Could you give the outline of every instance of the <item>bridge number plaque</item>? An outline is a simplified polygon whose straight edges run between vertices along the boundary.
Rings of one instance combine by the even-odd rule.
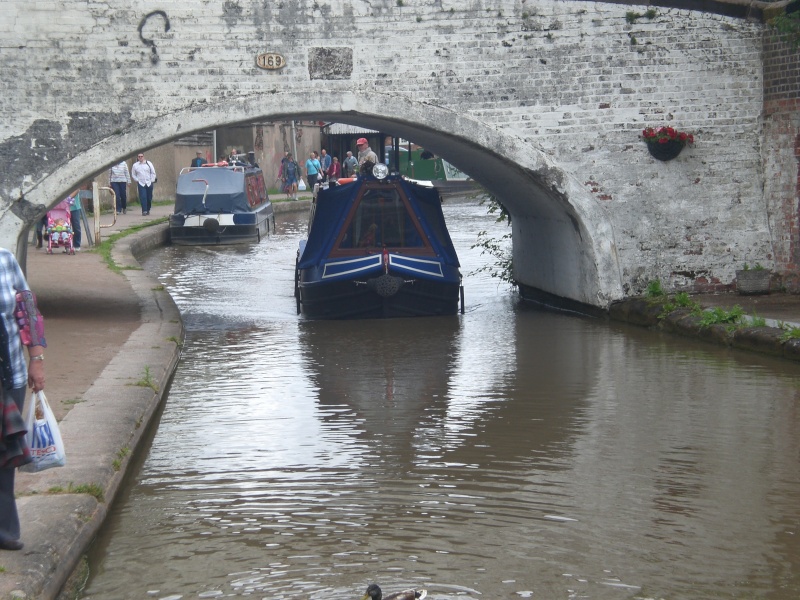
[[[281,54],[270,52],[266,53],[260,54],[256,57],[256,65],[260,68],[270,70],[277,70],[286,66],[286,60]]]

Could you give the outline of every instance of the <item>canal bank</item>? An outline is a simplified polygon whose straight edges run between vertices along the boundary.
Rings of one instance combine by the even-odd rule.
[[[714,319],[705,319],[692,308],[675,307],[673,298],[634,298],[612,304],[608,313],[611,319],[729,347],[740,350],[758,353],[800,362],[800,340],[786,335],[789,330],[800,334],[800,296],[783,293],[750,296],[726,293],[722,294],[705,294],[692,296],[691,300],[706,311],[711,310],[721,322],[741,309],[743,316],[737,323],[727,322],[713,323]]]
[[[60,561],[77,560],[91,540],[105,518],[105,509],[113,497],[108,495],[103,498],[105,506],[88,506],[82,514],[87,519],[94,518],[89,527],[83,528],[77,523],[69,528],[60,528],[61,522],[69,522],[73,515],[69,504],[55,504],[58,499],[70,494],[54,496],[53,504],[38,508],[38,512],[25,510],[27,514],[23,514],[23,540],[27,544],[23,553],[30,552],[30,556],[20,561],[20,570],[11,572],[11,568],[0,577],[10,574],[26,576],[30,575],[34,584],[38,584],[40,589],[54,589],[56,582],[46,587],[48,577],[58,580],[63,572],[56,572]],[[96,324],[96,316],[102,312],[118,313],[120,320],[125,312],[136,312],[137,322],[137,330],[139,321],[139,302],[137,293],[135,300],[131,300],[133,285],[126,273],[126,278],[112,273],[116,279],[112,279],[111,283],[118,281],[121,289],[118,295],[120,302],[127,302],[126,308],[122,310],[115,309],[109,299],[114,297],[112,292],[108,291],[103,299],[97,300],[101,290],[96,287],[77,287],[71,300],[83,298],[83,304],[91,308],[85,310],[87,315],[95,315],[95,320],[84,319],[85,329],[75,328],[67,332],[67,339],[75,338],[75,343],[65,345],[57,342],[56,336],[64,326],[60,320],[62,316],[60,313],[56,319],[51,310],[51,347],[48,351],[49,377],[48,392],[51,397],[57,397],[67,382],[55,380],[52,367],[64,361],[75,366],[75,380],[85,376],[82,371],[85,354],[88,350],[83,344],[84,332]],[[126,378],[125,387],[140,387],[149,386],[147,378],[141,370],[142,366],[151,366],[156,350],[162,350],[161,346],[170,346],[161,342],[161,335],[166,337],[172,334],[166,332],[148,339],[149,343],[140,350],[148,355],[146,360],[152,362],[136,363],[136,358],[130,359],[130,368],[117,374],[119,378]],[[109,464],[123,472],[128,468],[129,456],[137,450],[136,445],[141,444],[142,434],[136,434],[136,438],[125,453],[120,450],[124,447],[124,440],[121,436],[117,439],[112,435],[107,436],[111,443],[101,446],[102,439],[95,439],[97,448],[103,448],[99,452]],[[105,268],[100,261],[94,266],[89,263],[67,263],[73,259],[84,261],[94,256],[82,254],[78,257],[56,256],[41,257],[47,267],[55,266],[60,272],[55,272],[55,276],[65,277],[65,265],[71,265],[75,272],[88,270],[88,279],[99,280],[104,273],[100,270]],[[126,339],[117,334],[104,349],[104,354],[113,355],[126,365],[128,360],[127,351],[122,343]],[[144,296],[152,296],[161,302],[161,294],[165,294],[154,279],[146,278],[143,285]],[[63,298],[56,302],[50,302],[47,308],[60,309],[62,313],[72,314],[78,307],[78,302],[67,301]],[[92,499],[91,494],[98,490],[81,481],[75,480],[72,489],[75,496],[87,495],[90,503]],[[73,414],[65,417],[64,424],[76,416],[75,409],[87,403],[90,393],[79,393],[80,402],[76,402],[69,411]],[[117,264],[136,266],[130,257],[132,253],[140,252],[142,247],[128,248],[128,254],[117,258]],[[99,388],[106,392],[105,397],[110,396],[101,380],[86,378],[83,383],[90,388]],[[151,383],[163,392],[169,379],[169,375],[163,380],[156,380],[155,375],[150,378]],[[43,567],[36,567],[37,571],[31,574],[24,572],[46,559],[52,568],[48,573]],[[59,288],[57,278],[55,282],[45,281],[47,285],[45,296],[57,293],[51,287]],[[161,243],[155,236],[156,228],[148,234],[142,233],[154,245]],[[36,593],[36,588],[25,588],[34,590],[29,594],[21,597],[36,598],[53,597]],[[72,427],[83,426],[86,431],[93,431],[91,423],[79,421]],[[5,565],[6,558],[15,553],[3,553],[0,557],[0,564]],[[147,318],[147,313],[142,302],[141,319]],[[114,318],[110,318],[104,329],[113,327]],[[42,278],[38,274],[34,280],[31,263],[29,267],[33,281]],[[171,317],[162,315],[158,319],[168,322]],[[137,217],[132,223],[141,223],[143,218]],[[122,406],[117,409],[124,412],[128,407]],[[104,342],[100,338],[96,343],[101,346]],[[72,459],[71,466],[78,460],[83,458]],[[69,477],[63,476],[63,481],[70,481]],[[158,396],[153,388],[151,396]],[[93,509],[97,515],[89,513],[89,509]],[[172,352],[179,350],[176,343]],[[155,400],[156,407],[160,401],[160,397]],[[67,358],[57,358],[60,353]],[[102,430],[104,424],[100,423],[98,428]],[[139,428],[144,429],[146,424],[142,423]],[[76,492],[90,492],[87,494],[80,494]],[[62,351],[62,346],[66,346],[67,350]],[[114,411],[114,419],[119,416]],[[119,345],[115,350],[114,343]],[[135,303],[134,309],[129,307]],[[40,497],[48,493],[44,491]],[[66,281],[62,287],[66,287]]]

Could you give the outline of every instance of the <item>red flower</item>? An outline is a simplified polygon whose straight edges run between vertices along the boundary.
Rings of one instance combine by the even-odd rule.
[[[646,143],[654,143],[665,144],[671,141],[676,141],[685,145],[694,143],[693,135],[686,132],[679,131],[672,127],[666,126],[661,126],[657,128],[647,127],[642,132],[642,137]]]

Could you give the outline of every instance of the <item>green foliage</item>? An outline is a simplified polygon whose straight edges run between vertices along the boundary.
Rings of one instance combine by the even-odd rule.
[[[719,307],[703,311],[700,317],[700,327],[706,327],[717,324],[721,324],[733,326],[740,324],[744,315],[744,310],[738,305],[736,305],[729,310]]]
[[[499,238],[491,238],[486,230],[478,233],[478,241],[471,248],[482,248],[481,255],[486,254],[491,256],[496,260],[493,264],[482,266],[469,274],[485,272],[515,287],[516,283],[513,279],[513,258],[509,243],[512,237],[512,233],[507,233]],[[487,212],[491,215],[497,215],[496,222],[506,222],[510,227],[511,221],[511,216],[505,208],[493,194],[486,193],[480,204],[488,203]]]
[[[752,270],[764,270],[765,268],[764,266],[759,263],[756,263],[752,268]],[[742,270],[746,271],[751,270],[751,267],[747,264],[749,263],[744,263],[743,268]]]
[[[175,336],[169,336],[166,341],[170,341],[174,343],[179,348],[183,346],[182,342]]]
[[[152,377],[149,366],[145,366],[144,376],[141,380],[137,381],[134,385],[141,387],[150,387],[153,391],[158,392],[159,390]]]
[[[73,483],[69,483],[67,488],[60,486],[55,486],[48,489],[48,493],[53,494],[87,494],[93,496],[100,502],[104,502],[104,492],[101,486],[93,483],[89,484],[84,484],[74,485]]]
[[[129,447],[122,447],[117,453],[117,458],[112,462],[112,466],[115,471],[119,471],[121,467],[123,459],[130,453]]]
[[[642,14],[632,11],[627,11],[625,15],[626,22],[629,24],[634,24],[638,18],[642,17]]]
[[[796,339],[800,339],[800,327],[784,325],[783,323],[781,328],[785,330],[784,331],[780,338],[781,342],[787,342]]]
[[[791,44],[794,49],[797,49],[800,44],[800,12],[795,12],[787,15],[785,12],[771,19],[768,23],[775,29],[786,42]]]
[[[664,304],[662,308],[662,312],[658,315],[658,319],[664,319],[672,312],[680,308],[687,308],[691,309],[693,313],[698,313],[703,309],[696,301],[692,300],[690,295],[686,292],[679,292],[673,297],[671,301]]]
[[[112,255],[112,250],[114,243],[118,240],[127,236],[138,232],[145,228],[155,225],[163,223],[168,221],[168,217],[162,217],[124,230],[111,235],[89,251],[96,252],[101,256],[103,260],[112,271],[120,274],[125,269],[114,262]]]
[[[692,307],[697,305],[697,303],[691,299],[690,295],[686,292],[680,292],[675,295],[675,302],[677,306],[682,307]]]
[[[757,315],[758,314],[754,313],[750,320],[749,327],[767,327],[766,319]]]
[[[648,283],[646,290],[646,296],[649,298],[660,298],[666,295],[659,280],[653,280]]]
[[[511,238],[511,233],[505,234],[499,238],[490,238],[488,234],[485,230],[478,233],[478,242],[470,248],[482,248],[481,254],[488,254],[495,259],[494,264],[486,265],[474,270],[471,274],[487,272],[494,278],[498,278],[503,281],[512,285],[517,285],[513,279],[513,261],[511,252],[508,248],[507,243]]]
[[[656,9],[652,8],[651,8],[646,11],[644,15],[647,19],[651,20],[655,18],[658,14]]]

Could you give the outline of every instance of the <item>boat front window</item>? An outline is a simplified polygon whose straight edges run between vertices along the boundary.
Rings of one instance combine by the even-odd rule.
[[[425,243],[416,223],[397,189],[384,188],[366,190],[340,240],[338,248],[344,250],[360,248],[379,248],[385,246],[392,249],[420,249],[425,247]]]

